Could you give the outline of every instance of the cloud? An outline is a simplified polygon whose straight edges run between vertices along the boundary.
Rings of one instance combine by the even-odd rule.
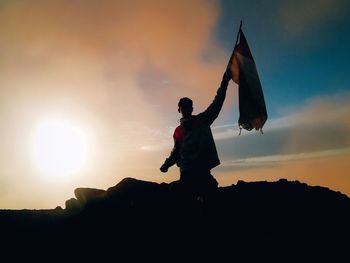
[[[226,61],[225,54],[213,39],[212,32],[218,17],[218,6],[214,1],[167,2],[158,0],[130,1],[64,1],[9,1],[0,9],[0,34],[7,37],[2,39],[0,49],[2,57],[0,64],[1,74],[0,78],[1,92],[7,96],[1,96],[0,101],[7,117],[12,112],[18,120],[24,119],[35,121],[35,117],[44,112],[64,112],[68,115],[73,114],[78,119],[83,119],[101,129],[96,133],[101,137],[117,136],[120,138],[133,137],[132,142],[125,143],[120,139],[120,143],[113,147],[129,147],[131,143],[140,147],[145,144],[146,136],[142,136],[142,127],[154,127],[173,124],[177,118],[176,105],[179,98],[183,96],[194,97],[196,109],[203,109],[211,100],[218,86]],[[139,123],[138,128],[127,128],[120,123]],[[197,98],[198,93],[202,94]]]
[[[130,121],[145,126],[156,126],[167,121],[171,124],[177,117],[176,106],[178,98],[184,96],[196,97],[199,91],[201,95],[195,102],[198,108],[204,107],[215,93],[221,77],[220,73],[225,67],[224,53],[212,39],[212,30],[215,25],[218,15],[217,5],[211,1],[169,2],[153,0],[147,1],[63,1],[10,1],[3,5],[0,12],[0,31],[3,36],[0,50],[2,57],[0,64],[1,75],[0,80],[2,95],[0,99],[5,112],[15,112],[17,118],[30,112],[36,116],[38,112],[53,111],[62,111],[78,113],[78,118],[87,118],[97,123],[109,123],[105,129],[114,130],[127,130],[117,124]],[[206,54],[213,58],[209,61],[202,57]],[[12,106],[16,104],[17,110]]]
[[[350,146],[349,148],[335,149],[313,152],[290,154],[270,155],[254,157],[242,159],[237,159],[229,161],[222,162],[223,169],[217,169],[220,171],[230,171],[230,172],[234,171],[261,168],[274,167],[279,165],[283,162],[312,159],[317,158],[329,157],[345,155],[350,155]]]
[[[331,96],[315,98],[309,101],[306,106],[298,111],[295,121],[295,127],[292,132],[287,146],[287,150],[294,151],[298,149],[301,151],[307,151],[313,149],[328,149],[346,147],[350,145],[350,124],[348,116],[350,116],[350,92],[342,92]]]
[[[312,0],[306,1],[298,0],[296,1],[286,1],[284,5],[283,3],[280,8],[280,14],[283,25],[285,30],[294,35],[298,35],[307,32],[309,32],[323,24],[328,21],[331,21],[337,18],[337,17],[346,15],[345,11],[348,4],[346,0]]]
[[[306,104],[297,108],[289,109],[284,111],[284,116],[279,118],[268,120],[265,125],[263,135],[253,131],[249,132],[243,131],[241,136],[238,136],[238,131],[236,126],[224,126],[213,129],[215,137],[217,141],[217,148],[223,161],[241,160],[256,157],[294,155],[311,153],[336,149],[341,149],[350,147],[350,128],[348,115],[350,116],[350,92],[342,92],[331,96],[326,96],[314,98],[306,102]]]
[[[227,62],[227,55],[215,41],[212,34],[219,15],[218,3],[214,1],[170,1],[152,0],[130,1],[72,1],[68,0],[56,1],[0,1],[0,119],[3,128],[0,132],[0,141],[3,146],[0,151],[2,171],[14,171],[11,176],[20,183],[22,178],[30,175],[34,184],[39,182],[30,163],[27,148],[31,130],[35,124],[48,118],[70,118],[85,127],[93,136],[96,143],[94,147],[94,159],[86,176],[79,178],[85,182],[94,182],[95,187],[107,187],[119,179],[115,176],[124,177],[128,167],[133,165],[139,167],[149,161],[148,151],[141,151],[140,148],[148,149],[154,143],[156,138],[165,137],[171,141],[171,132],[168,137],[167,131],[179,119],[176,107],[178,99],[183,96],[194,97],[196,110],[204,109],[214,96]],[[1,176],[7,181],[10,174],[6,173]],[[14,168],[17,163],[23,164],[19,170]],[[139,160],[135,165],[136,155]]]
[[[217,71],[224,69],[223,54],[211,37],[211,31],[215,25],[218,15],[217,6],[211,1],[190,1],[185,4],[180,2],[148,1],[66,1],[39,1],[13,2],[1,10],[0,31],[9,37],[2,42],[2,52],[5,56],[1,69],[14,70],[18,73],[35,73],[39,76],[47,71],[47,67],[54,69],[54,74],[61,74],[65,67],[67,72],[62,77],[71,78],[76,77],[78,82],[82,77],[68,71],[80,71],[100,77],[109,82],[118,85],[136,85],[140,92],[139,96],[147,96],[148,93],[155,94],[165,91],[176,98],[185,91],[193,96],[197,91],[206,92],[217,85],[220,78]],[[155,76],[159,81],[150,87],[148,79]],[[203,59],[203,54],[212,54],[213,59],[209,62]],[[137,82],[126,81],[129,77]],[[92,92],[96,92],[96,88],[92,88]],[[121,90],[119,95],[124,94]]]

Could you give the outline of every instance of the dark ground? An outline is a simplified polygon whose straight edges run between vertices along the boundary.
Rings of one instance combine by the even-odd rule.
[[[186,197],[170,190],[168,184],[160,184],[127,178],[106,191],[79,187],[75,192],[76,197],[66,201],[66,209],[58,208],[50,210],[0,210],[1,256],[8,252],[13,261],[19,257],[25,257],[30,262],[34,259],[50,262],[54,259],[68,261],[78,258],[80,262],[98,257],[98,261],[127,262],[133,261],[144,262],[160,261],[193,262],[235,262],[263,262],[273,261],[314,262],[318,261],[339,262],[350,262],[350,200],[346,195],[321,187],[312,187],[300,182],[290,182],[282,179],[277,182],[239,182],[235,185],[220,188],[213,194],[202,199]]]

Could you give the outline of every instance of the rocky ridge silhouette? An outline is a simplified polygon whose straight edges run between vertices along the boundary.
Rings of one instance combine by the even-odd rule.
[[[47,252],[64,244],[64,251],[87,258],[90,253],[127,259],[127,261],[152,260],[160,259],[164,262],[173,261],[201,261],[213,258],[217,262],[226,262],[241,258],[243,262],[251,261],[275,260],[281,262],[290,261],[313,261],[328,258],[334,262],[341,258],[342,262],[350,262],[348,253],[350,236],[350,199],[345,195],[320,186],[309,186],[304,183],[282,179],[276,182],[247,182],[240,181],[235,185],[220,187],[212,195],[201,198],[186,196],[173,190],[169,184],[143,181],[132,178],[125,178],[115,186],[105,190],[89,188],[78,188],[74,191],[75,197],[67,200],[65,210],[59,207],[51,210],[0,210],[0,228],[2,239],[6,241],[4,246],[26,249],[30,251],[39,247]]]

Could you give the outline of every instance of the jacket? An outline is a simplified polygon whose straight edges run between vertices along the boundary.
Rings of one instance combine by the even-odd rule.
[[[213,101],[205,111],[197,115],[193,115],[188,118],[180,118],[180,125],[175,130],[173,135],[174,145],[169,157],[165,160],[164,164],[169,167],[175,164],[180,167],[181,172],[191,169],[210,169],[215,167],[220,164],[220,162],[210,126],[218,116],[225,100],[228,83],[230,78],[224,75],[221,84]]]

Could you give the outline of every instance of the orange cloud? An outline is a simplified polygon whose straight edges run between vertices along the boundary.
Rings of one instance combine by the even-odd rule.
[[[218,9],[215,3],[211,1],[168,2],[159,0],[139,1],[41,1],[10,2],[2,8],[0,18],[0,33],[8,37],[1,43],[4,55],[0,63],[0,69],[3,73],[0,78],[1,88],[7,94],[8,108],[15,103],[20,106],[30,101],[41,111],[46,111],[48,103],[51,107],[68,107],[67,111],[74,110],[78,107],[83,108],[88,115],[99,115],[98,120],[103,119],[104,123],[121,122],[136,122],[149,125],[158,125],[162,116],[172,114],[176,117],[176,104],[179,97],[186,96],[194,97],[196,109],[201,110],[210,102],[221,79],[221,74],[225,66],[226,60],[222,51],[212,40],[211,33],[218,16]],[[156,81],[153,86],[147,85],[144,75],[148,76],[154,73]],[[203,53],[210,54],[210,63],[203,58]],[[66,103],[66,97],[70,98],[70,102]],[[24,94],[20,99],[17,94]]]
[[[348,102],[350,97],[350,92],[344,92],[330,97],[321,97],[311,100],[304,109],[298,111],[294,118],[293,126],[290,127],[289,139],[285,148],[285,152],[304,152],[312,150],[323,150],[346,147],[350,146],[350,124],[349,120],[350,112],[350,106]]]
[[[218,19],[218,5],[212,1],[164,1],[158,0],[124,1],[6,1],[0,5],[0,35],[5,37],[0,40],[0,97],[2,129],[0,136],[0,141],[3,146],[0,151],[1,176],[14,191],[30,191],[34,189],[23,180],[29,176],[33,185],[42,185],[42,180],[31,167],[26,147],[32,125],[44,118],[57,115],[73,119],[89,129],[95,137],[94,158],[92,167],[85,175],[74,182],[74,186],[89,185],[96,187],[108,187],[126,175],[125,164],[132,163],[136,168],[143,166],[146,153],[136,153],[155,136],[152,129],[159,129],[166,133],[170,125],[176,125],[178,114],[176,110],[177,100],[183,96],[194,97],[196,110],[200,111],[209,104],[214,96],[227,62],[226,54],[212,39],[212,31]],[[23,203],[28,197],[23,194],[14,199],[10,197],[1,200],[8,203]],[[57,201],[64,190],[52,194],[51,199]],[[41,203],[38,198],[30,200],[30,206]],[[23,165],[18,169],[13,168],[19,163]],[[74,187],[72,183],[61,188]],[[46,185],[49,190],[55,185]]]
[[[39,75],[47,72],[47,67],[53,67],[56,74],[60,74],[62,70],[67,69],[100,75],[121,85],[124,84],[133,85],[119,80],[128,77],[135,79],[139,72],[150,67],[165,73],[167,78],[171,80],[171,88],[166,90],[169,96],[177,97],[184,93],[194,95],[199,91],[203,94],[212,93],[220,80],[220,74],[225,66],[222,52],[211,39],[211,32],[216,22],[218,15],[218,9],[214,2],[210,1],[169,2],[168,1],[98,1],[55,1],[15,2],[4,7],[0,17],[0,31],[9,38],[2,44],[7,54],[1,68],[11,68],[17,73],[23,73],[28,72],[28,67]],[[204,52],[211,54],[212,59],[211,63],[206,63],[202,57]],[[68,74],[62,77],[70,78],[75,77]],[[96,89],[91,88],[91,93],[96,93]],[[142,82],[138,87],[142,89]],[[81,91],[82,87],[76,87]]]

